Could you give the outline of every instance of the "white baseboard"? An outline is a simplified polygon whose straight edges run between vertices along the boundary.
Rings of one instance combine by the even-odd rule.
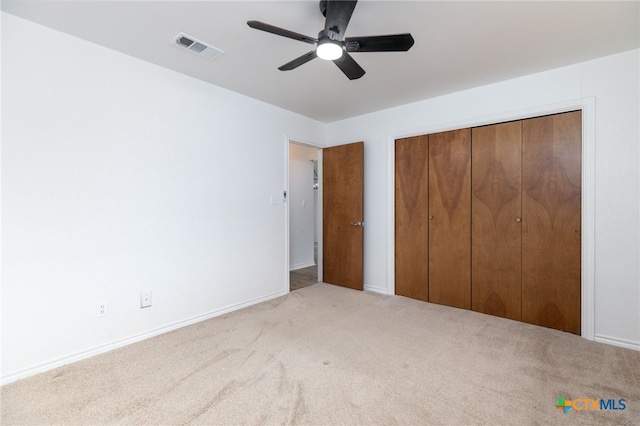
[[[598,342],[621,347],[638,351],[640,351],[640,342],[635,342],[624,339],[615,338],[607,336],[599,335],[596,334],[594,340]]]
[[[385,295],[389,295],[389,292],[387,288],[378,287],[366,285],[364,285],[364,289],[365,291],[369,291]]]
[[[41,373],[69,364],[138,342],[187,326],[203,321],[259,303],[285,295],[289,292],[287,291],[282,291],[272,294],[222,308],[200,315],[183,320],[155,329],[129,337],[73,354],[45,363],[9,374],[0,378],[0,386],[37,374]]]
[[[290,271],[292,271],[309,267],[314,266],[316,266],[316,263],[314,261],[310,261],[310,262],[301,263],[293,265],[290,265]]]

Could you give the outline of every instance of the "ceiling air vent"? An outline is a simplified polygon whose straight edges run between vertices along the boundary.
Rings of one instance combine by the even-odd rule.
[[[171,42],[171,44],[184,48],[199,55],[210,59],[214,59],[224,53],[224,51],[214,47],[183,33],[179,33],[179,34],[175,36]]]

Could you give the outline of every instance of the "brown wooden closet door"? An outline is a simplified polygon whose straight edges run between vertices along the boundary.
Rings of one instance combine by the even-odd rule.
[[[470,267],[471,257],[470,229],[471,153],[471,129],[464,129],[429,135],[429,298],[430,302],[467,309],[471,309]]]
[[[521,181],[521,121],[472,128],[472,309],[476,311],[517,320],[521,319]]]
[[[523,321],[579,334],[581,329],[581,111],[523,120],[523,264],[522,311]]]
[[[395,294],[425,301],[428,300],[428,226],[427,220],[428,202],[428,135],[414,137],[396,140],[395,145]]]

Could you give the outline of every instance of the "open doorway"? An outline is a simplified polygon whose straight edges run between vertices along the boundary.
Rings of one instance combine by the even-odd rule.
[[[321,199],[319,162],[320,152],[318,148],[290,141],[289,145],[288,178],[289,220],[289,282],[290,292],[315,284],[319,281],[319,269],[320,221],[319,208]]]

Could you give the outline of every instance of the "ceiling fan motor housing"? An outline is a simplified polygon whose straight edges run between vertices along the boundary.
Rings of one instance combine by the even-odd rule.
[[[331,30],[324,30],[324,29],[318,33],[318,41],[320,42],[328,40],[339,42],[341,42],[342,41],[340,37],[339,33]]]

